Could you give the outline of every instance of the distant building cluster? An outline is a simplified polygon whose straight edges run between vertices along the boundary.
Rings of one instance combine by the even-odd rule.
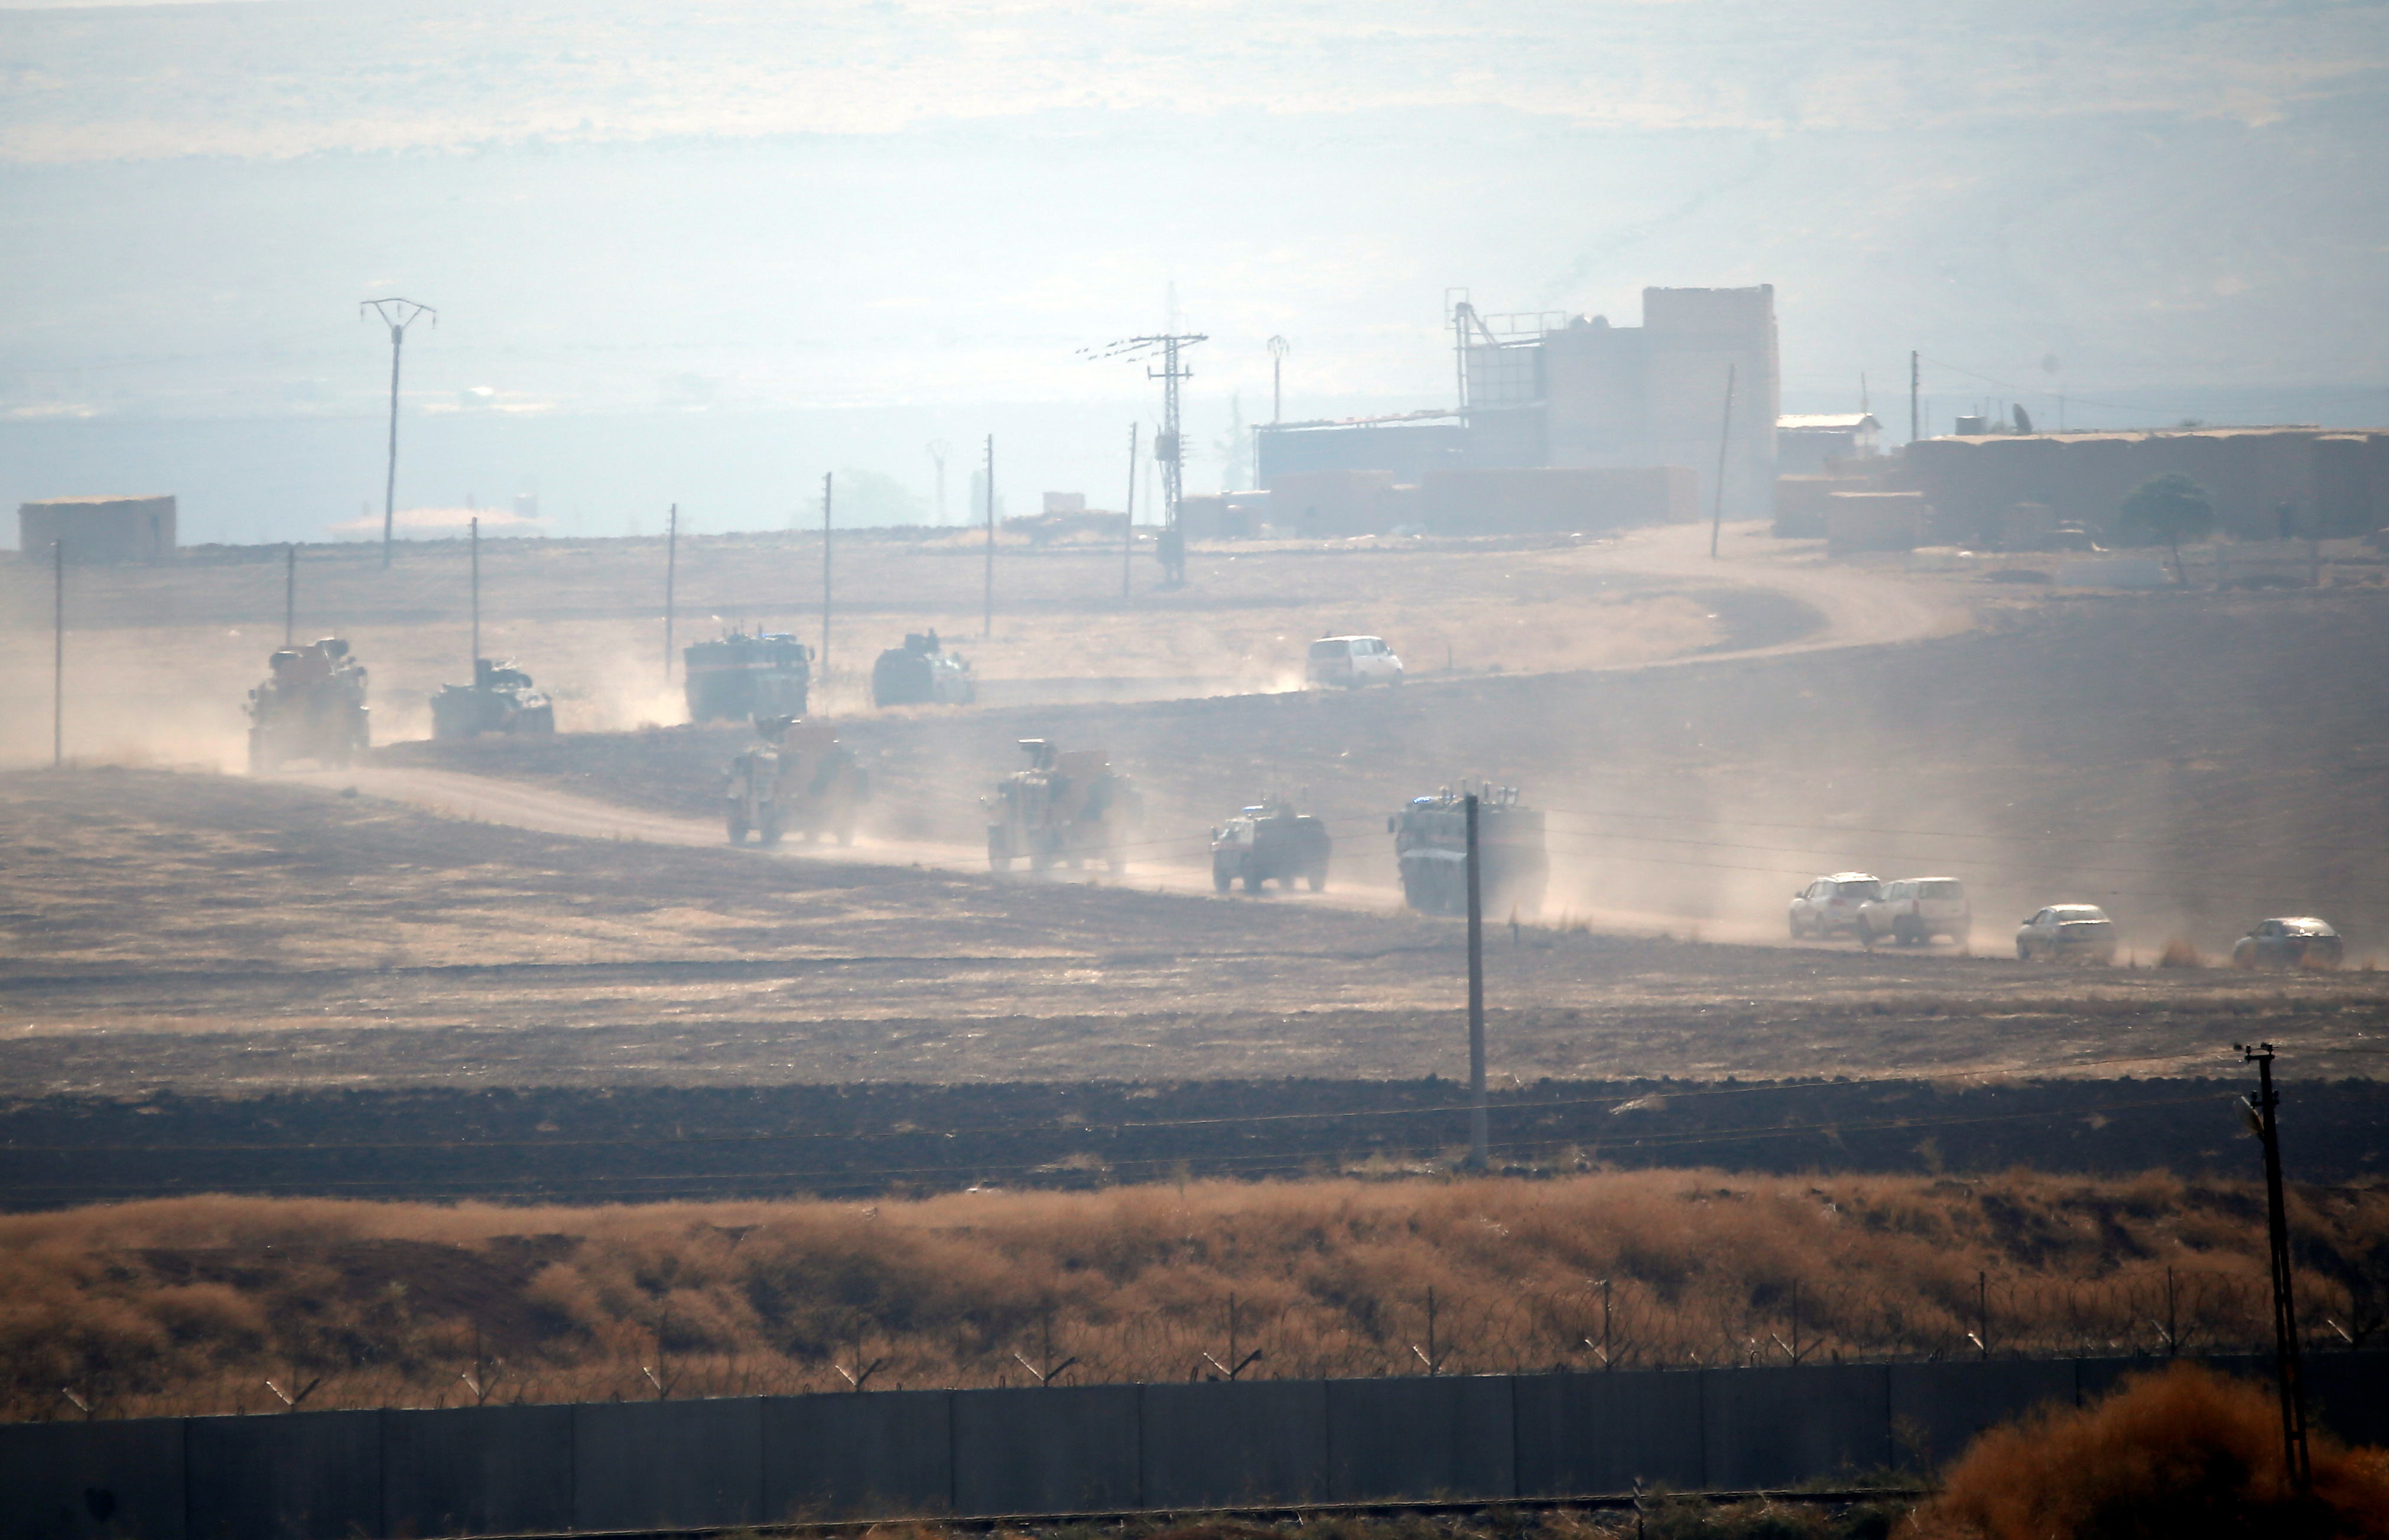
[[[1702,516],[1722,502],[1730,516],[1763,516],[1772,510],[1780,402],[1778,343],[1771,285],[1747,288],[1645,288],[1641,326],[1564,313],[1482,314],[1463,299],[1451,307],[1458,407],[1365,420],[1263,425],[1256,428],[1258,476],[1267,498],[1188,499],[1188,532],[1233,534],[1259,518],[1288,534],[1338,536],[1409,528],[1452,534],[1597,529]]]

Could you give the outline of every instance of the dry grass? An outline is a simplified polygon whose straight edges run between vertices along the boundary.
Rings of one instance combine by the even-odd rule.
[[[1948,1478],[1942,1496],[1917,1517],[1916,1533],[1940,1540],[2103,1540],[2107,1537],[2162,1536],[2183,1540],[2263,1535],[2286,1540],[2330,1536],[2389,1536],[2389,1452],[2348,1449],[2320,1433],[2311,1439],[2312,1499],[2299,1498],[2286,1480],[2277,1403],[2263,1387],[2217,1376],[2198,1366],[2177,1365],[2165,1373],[2137,1377],[2092,1408],[2047,1409],[1979,1438]]]
[[[1971,1353],[1978,1276],[1987,1274],[1994,1351],[2136,1351],[2153,1347],[2148,1321],[2174,1318],[2187,1351],[2246,1343],[2265,1330],[2261,1201],[2252,1190],[2154,1177],[2114,1182],[2016,1174],[1977,1184],[1900,1177],[1757,1179],[1683,1171],[1605,1174],[1552,1182],[1190,1184],[1081,1193],[971,1192],[869,1206],[798,1202],[547,1209],[199,1198],[0,1218],[0,1416],[70,1416],[63,1388],[109,1414],[276,1407],[276,1394],[321,1379],[308,1406],[454,1405],[478,1355],[497,1360],[494,1395],[507,1401],[653,1395],[649,1368],[681,1395],[842,1388],[841,1369],[878,1362],[872,1386],[1017,1383],[1047,1338],[1079,1380],[1180,1379],[1229,1352],[1232,1303],[1236,1352],[1262,1351],[1257,1373],[1291,1377],[1416,1372],[1418,1347],[1456,1373],[1598,1367],[1604,1332],[1613,1357],[1629,1366]],[[2389,1201],[2326,1192],[2299,1203],[2303,1302],[2365,1338],[2381,1333],[2389,1290]]]

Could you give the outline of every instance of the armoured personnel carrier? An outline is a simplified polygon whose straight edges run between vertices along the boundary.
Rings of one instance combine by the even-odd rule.
[[[842,846],[852,844],[859,809],[870,797],[868,774],[826,722],[802,722],[776,716],[756,722],[760,742],[734,757],[725,771],[725,821],[729,842],[740,845],[751,830],[762,845],[773,845],[791,831],[810,841],[827,834]]]
[[[1007,776],[982,803],[990,814],[987,834],[990,870],[1008,871],[1016,859],[1026,859],[1031,871],[1041,871],[1057,864],[1078,867],[1102,861],[1115,875],[1126,870],[1125,834],[1142,820],[1142,802],[1130,780],[1110,768],[1106,750],[1099,748],[1059,753],[1045,740],[1021,740],[1019,745],[1030,761],[1028,768]]]
[[[1266,881],[1275,880],[1287,889],[1299,878],[1315,893],[1325,889],[1332,843],[1324,822],[1298,811],[1290,804],[1271,795],[1257,806],[1244,808],[1237,815],[1212,831],[1211,854],[1215,891],[1225,894],[1240,879],[1248,893],[1258,893]]]
[[[1395,839],[1398,864],[1406,901],[1412,909],[1431,914],[1458,915],[1467,912],[1465,796],[1444,787],[1432,795],[1417,797],[1386,822]],[[1514,908],[1530,914],[1541,910],[1549,872],[1543,812],[1522,806],[1515,787],[1479,788],[1478,828],[1482,912],[1498,917]]]
[[[476,657],[473,685],[442,685],[430,701],[435,740],[469,738],[488,732],[536,737],[554,734],[555,727],[553,706],[547,694],[535,689],[530,676],[515,667],[513,661]]]
[[[352,657],[346,639],[326,638],[302,647],[285,647],[270,655],[268,680],[249,693],[249,762],[252,772],[270,771],[293,759],[311,759],[323,768],[343,766],[371,744],[366,668]]]
[[[801,719],[808,710],[812,649],[787,633],[732,631],[720,639],[692,643],[683,649],[684,692],[691,722],[776,718]]]
[[[976,684],[967,661],[943,650],[936,631],[907,634],[902,646],[883,651],[875,663],[872,681],[873,697],[875,707],[912,704],[968,705],[976,700]]]

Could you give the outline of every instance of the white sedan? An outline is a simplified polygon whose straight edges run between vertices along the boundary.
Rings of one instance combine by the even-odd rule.
[[[2040,910],[2019,927],[2014,940],[2019,960],[2084,958],[2104,964],[2112,962],[2116,949],[2114,923],[2100,907],[2088,905],[2056,905]]]

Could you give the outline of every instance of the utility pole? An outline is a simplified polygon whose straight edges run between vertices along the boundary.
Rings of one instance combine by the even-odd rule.
[[[54,541],[54,737],[53,770],[62,768],[63,678],[64,637],[64,541],[61,537]]]
[[[285,648],[293,646],[295,635],[295,569],[297,547],[294,542],[286,546],[286,608]]]
[[[985,556],[983,642],[992,637],[992,583],[994,566],[996,530],[994,454],[992,434],[986,439],[986,537]]]
[[[1488,1145],[1484,999],[1479,796],[1472,792],[1464,797],[1466,863],[1469,1043],[1471,1094],[1471,1168],[1481,1172],[1488,1166]]]
[[[1725,405],[1721,428],[1718,475],[1716,487],[1710,554],[1713,560],[1718,558],[1732,411],[1736,379],[1736,365],[1730,363],[1725,394]]]
[[[667,685],[671,682],[674,661],[673,639],[675,605],[677,507],[675,503],[671,507],[668,516],[666,607],[664,625],[665,674]]]
[[[367,309],[373,310],[389,328],[392,350],[389,450],[386,486],[384,541],[381,565],[385,570],[390,566],[393,537],[395,467],[397,451],[402,351],[407,329],[423,315],[430,315],[436,330],[437,312],[431,308],[400,297],[361,302],[360,320]]]
[[[478,516],[469,520],[469,542],[471,583],[471,648],[473,681],[479,685],[481,655],[479,613],[479,579],[478,529]]]
[[[935,516],[937,524],[942,526],[947,509],[946,493],[946,465],[952,447],[940,438],[929,442],[926,449],[935,466],[936,504]]]
[[[1272,336],[1266,344],[1272,358],[1272,424],[1282,422],[1282,360],[1290,350],[1290,343],[1282,336]]]
[[[1910,363],[1910,442],[1915,442],[1921,436],[1920,394],[1921,371],[1920,364],[1920,354],[1912,350]]]
[[[1152,458],[1161,467],[1163,477],[1164,525],[1170,530],[1177,529],[1182,491],[1182,466],[1180,382],[1192,376],[1192,371],[1181,363],[1182,350],[1207,340],[1207,335],[1172,332],[1120,339],[1098,349],[1081,350],[1082,357],[1147,359],[1158,351],[1163,365],[1158,371],[1148,366],[1147,377],[1163,380],[1165,388],[1163,422],[1153,444]]]
[[[2245,1063],[2255,1063],[2259,1068],[2259,1090],[2246,1098],[2250,1117],[2263,1148],[2268,1211],[2268,1234],[2277,1351],[2277,1372],[2284,1441],[2285,1467],[2294,1488],[2303,1495],[2311,1490],[2311,1473],[2293,1294],[2277,1120],[2278,1097],[2272,1082],[2273,1046],[2268,1042],[2253,1045],[2236,1044]]]
[[[1140,424],[1132,421],[1130,439],[1123,551],[1123,578],[1122,597],[1125,602],[1131,597],[1131,572],[1134,545],[1133,515],[1138,445]]]
[[[824,473],[823,504],[823,607],[820,676],[826,694],[829,672],[832,604],[832,512],[833,473]]]

